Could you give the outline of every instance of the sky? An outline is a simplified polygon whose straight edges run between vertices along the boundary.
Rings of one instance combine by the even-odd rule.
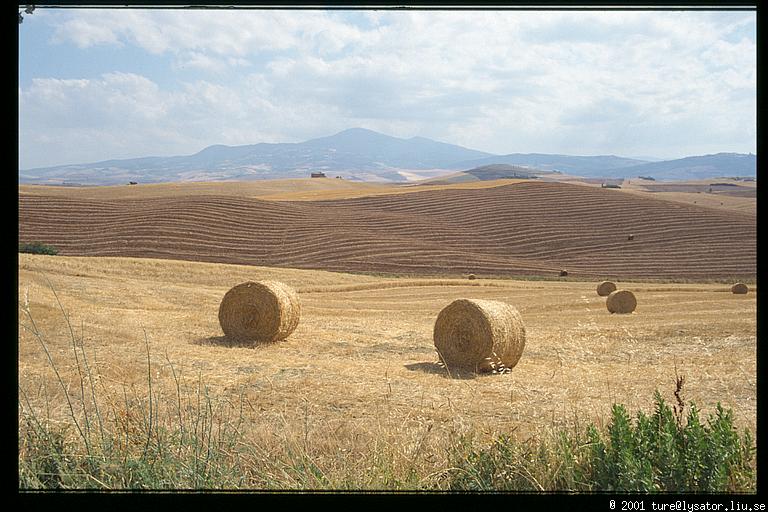
[[[756,11],[613,11],[405,10],[105,9],[37,8],[19,24],[19,169],[150,156],[191,155],[213,144],[241,145],[265,142],[299,142],[359,126],[403,139],[418,136],[497,154],[538,153],[617,156],[665,159],[722,152],[756,153]]]

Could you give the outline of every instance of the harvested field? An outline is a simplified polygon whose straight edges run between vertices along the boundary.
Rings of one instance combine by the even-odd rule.
[[[594,282],[387,278],[316,271],[131,258],[94,258],[19,254],[19,300],[27,303],[78,410],[81,397],[70,334],[49,284],[56,290],[92,366],[99,370],[99,387],[129,397],[147,387],[147,347],[151,355],[155,391],[162,397],[173,397],[176,376],[184,390],[202,380],[212,396],[245,397],[254,416],[247,425],[249,436],[268,447],[291,434],[322,450],[348,449],[370,450],[383,444],[402,447],[407,455],[419,439],[433,447],[451,432],[471,432],[484,438],[511,432],[522,439],[551,429],[606,422],[613,402],[624,403],[629,409],[650,412],[655,389],[672,404],[676,372],[685,377],[684,399],[697,402],[705,419],[717,402],[733,409],[738,426],[756,429],[756,294],[734,295],[726,285],[621,282],[638,296],[638,309],[630,315],[611,315],[594,289]],[[509,374],[451,376],[438,365],[432,337],[437,313],[458,296],[502,301],[516,306],[526,326],[526,347],[519,362]],[[302,308],[301,322],[286,341],[253,347],[227,344],[216,317],[221,298],[233,285],[250,280],[279,280],[298,290]],[[34,405],[48,399],[51,419],[67,416],[67,406],[39,343],[26,329],[20,329],[18,344],[18,383]],[[20,323],[29,324],[20,310]]]
[[[81,199],[94,199],[101,200],[124,199],[161,198],[172,196],[190,196],[213,195],[281,201],[308,201],[351,198],[381,195],[403,194],[433,190],[454,189],[454,190],[490,188],[525,181],[518,179],[504,179],[452,184],[448,186],[422,183],[392,184],[360,182],[332,179],[283,179],[281,180],[262,180],[227,182],[179,182],[130,186],[71,187],[59,186],[19,185],[20,193],[30,195],[48,195]]]
[[[656,193],[663,192],[710,193],[717,195],[722,195],[738,197],[756,197],[756,187],[752,186],[740,185],[732,183],[717,183],[713,182],[710,184],[705,183],[701,184],[671,183],[651,184],[643,184],[642,187],[649,192]]]
[[[560,269],[568,268],[569,278],[718,279],[754,280],[756,269],[756,219],[754,215],[650,198],[633,193],[560,183],[522,182],[488,188],[445,189],[320,201],[269,201],[233,196],[189,195],[104,200],[22,193],[19,197],[19,242],[38,241],[54,246],[64,255],[145,257],[325,270],[423,275],[465,275],[473,272],[477,277],[535,275],[556,276]],[[628,242],[627,233],[636,235]]]
[[[653,182],[637,179],[625,180],[621,188],[624,192],[637,194],[642,197],[650,197],[718,210],[726,210],[751,215],[756,215],[756,182],[740,180],[729,178],[722,178],[714,180],[699,180],[680,182]],[[714,186],[710,184],[719,182],[723,184]],[[711,185],[713,193],[708,193]]]

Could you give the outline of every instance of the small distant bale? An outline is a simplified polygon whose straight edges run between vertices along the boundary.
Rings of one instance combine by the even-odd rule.
[[[607,309],[611,313],[615,313],[626,314],[631,313],[636,309],[637,303],[635,296],[631,291],[625,290],[615,290],[608,295],[606,302]]]
[[[597,294],[600,296],[607,296],[618,288],[613,282],[609,281],[603,281],[597,285]]]
[[[266,281],[258,282],[248,281],[235,286],[226,293],[219,307],[219,322],[226,336],[237,341],[252,343],[268,343],[286,339],[296,328],[300,319],[301,309],[298,296],[294,290],[285,284],[277,281]]]
[[[747,294],[748,292],[748,286],[742,283],[735,283],[731,288],[732,293],[735,294]]]
[[[568,276],[568,271],[563,269],[559,271],[559,275],[560,277],[564,277]]]
[[[453,301],[440,311],[435,322],[433,336],[434,344],[442,363],[450,369],[463,369],[478,372],[506,371],[512,369],[518,362],[524,350],[526,334],[522,319],[517,309],[512,305],[499,301],[461,298]]]
[[[627,238],[628,241],[630,241],[634,240],[634,234],[629,234]]]
[[[470,280],[474,280],[476,279],[476,275],[471,273],[469,274],[468,274],[467,278]]]

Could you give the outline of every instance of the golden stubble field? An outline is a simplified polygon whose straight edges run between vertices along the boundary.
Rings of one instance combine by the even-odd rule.
[[[747,295],[733,295],[726,284],[616,283],[636,294],[639,306],[632,315],[610,315],[591,281],[544,281],[388,278],[327,272],[146,259],[66,257],[19,254],[19,322],[18,359],[19,385],[35,406],[46,407],[48,418],[67,417],[67,406],[39,341],[28,330],[27,305],[76,406],[82,397],[70,332],[52,289],[66,312],[101,388],[117,396],[141,396],[148,383],[147,346],[150,353],[151,383],[158,398],[205,383],[207,393],[247,405],[249,436],[262,445],[277,445],[292,437],[319,449],[365,451],[384,443],[407,458],[424,445],[436,451],[447,434],[468,433],[487,439],[506,432],[526,439],[560,428],[584,428],[588,422],[607,424],[612,403],[624,403],[630,411],[652,411],[655,389],[672,404],[676,374],[686,377],[682,396],[703,409],[705,418],[718,402],[734,410],[737,425],[756,430],[756,304],[754,284]],[[503,300],[519,308],[528,333],[522,359],[510,373],[498,375],[451,375],[438,364],[432,341],[432,329],[439,310],[458,297]],[[301,323],[287,340],[270,345],[253,347],[231,345],[223,336],[217,316],[220,301],[229,288],[246,280],[280,279],[298,291],[302,307]]]
[[[424,183],[399,184],[353,182],[335,179],[309,179],[256,180],[245,182],[184,182],[151,184],[86,187],[43,186],[20,184],[19,189],[20,194],[58,196],[76,199],[91,199],[106,200],[209,195],[211,194],[242,198],[251,198],[278,201],[303,201],[330,200],[442,190],[464,190],[483,189],[530,181],[518,179],[505,179],[474,181],[444,185]],[[624,180],[621,187],[624,193],[688,204],[692,204],[721,211],[734,211],[755,216],[756,197],[737,197],[720,193],[713,194],[660,191],[651,193],[643,186],[652,183],[641,180]],[[558,178],[549,177],[541,181],[576,184],[599,189],[600,183],[588,183],[577,177],[563,176]],[[745,182],[727,178],[720,178],[714,181],[731,183],[743,189],[756,188],[756,182]],[[700,186],[704,190],[713,180],[674,182],[681,185]]]

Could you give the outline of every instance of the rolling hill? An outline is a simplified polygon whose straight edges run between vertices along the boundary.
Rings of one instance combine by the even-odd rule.
[[[543,171],[534,168],[503,164],[491,164],[439,177],[421,181],[418,185],[430,185],[464,183],[479,181],[487,181],[503,179],[534,179],[544,175],[554,174],[552,171]]]
[[[620,191],[553,182],[526,181],[492,188],[450,189],[321,201],[269,201],[252,198],[212,195],[170,195],[163,197],[106,200],[22,193],[19,197],[19,242],[38,241],[56,246],[63,255],[100,256],[132,256],[324,270],[444,275],[467,273],[508,276],[521,275],[555,276],[564,267],[572,276],[708,279],[756,275],[756,222],[754,216],[649,198]]]
[[[531,167],[546,171],[558,171],[565,174],[588,177],[603,177],[602,172],[647,163],[641,160],[626,158],[610,155],[588,156],[578,156],[534,153],[526,154],[517,153],[513,154],[485,157],[466,161],[459,164],[462,168],[473,168],[496,164],[504,164],[516,166]]]

